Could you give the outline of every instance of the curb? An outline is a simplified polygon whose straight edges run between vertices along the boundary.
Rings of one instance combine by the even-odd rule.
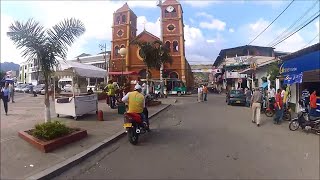
[[[39,180],[51,179],[59,175],[65,171],[78,164],[95,153],[99,151],[109,145],[115,142],[126,135],[125,130],[123,130],[119,132],[96,144],[92,146],[86,150],[79,153],[51,167],[33,175],[26,178],[28,180],[40,179]],[[171,106],[171,104],[169,104],[164,107],[157,112],[149,116],[150,119]]]

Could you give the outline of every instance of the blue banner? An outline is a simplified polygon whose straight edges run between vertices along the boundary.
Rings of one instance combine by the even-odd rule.
[[[290,85],[296,83],[302,83],[303,74],[301,73],[299,74],[294,74],[286,75],[284,80],[284,84],[288,84]]]
[[[297,74],[307,71],[309,71],[319,69],[320,69],[320,60],[319,62],[320,56],[320,51],[317,51],[307,54],[284,61],[282,65],[280,67],[280,74],[285,75],[283,76]]]

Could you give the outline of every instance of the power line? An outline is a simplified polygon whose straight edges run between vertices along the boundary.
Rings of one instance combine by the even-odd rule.
[[[300,49],[303,49],[310,45],[319,35],[319,33],[310,41],[302,48]]]
[[[319,14],[315,17],[302,27],[297,30],[293,33],[282,40],[271,47],[274,47],[279,44],[281,43],[296,33],[308,25],[320,16],[320,14]]]
[[[273,45],[275,44],[281,40],[282,39],[289,35],[295,31],[303,26],[307,23],[319,13],[317,12],[315,12],[312,16],[307,19],[302,23],[289,32],[285,34],[282,38],[275,41],[273,42],[275,43],[270,44],[271,47],[275,46]]]
[[[279,18],[291,5],[294,1],[295,0],[292,0],[290,4],[275,18],[267,27],[254,38],[248,45],[249,45],[253,42],[264,32]]]
[[[299,18],[292,24],[291,25],[290,27],[285,30],[278,36],[270,42],[267,46],[270,46],[279,39],[283,38],[285,34],[286,33],[293,27],[304,17],[315,7],[316,7],[316,4],[320,1],[316,0],[315,1],[314,5],[313,3],[312,6],[310,8],[305,11],[303,15]]]

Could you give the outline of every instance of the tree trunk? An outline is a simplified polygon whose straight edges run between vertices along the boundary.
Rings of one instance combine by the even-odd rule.
[[[164,86],[163,79],[163,73],[164,65],[162,62],[160,69],[160,94],[163,95],[163,84]]]
[[[46,74],[45,76],[45,103],[44,101],[45,107],[45,122],[49,122],[51,121],[50,108],[49,90],[48,92],[49,83],[48,77]]]
[[[147,65],[146,72],[146,80],[147,82],[146,87],[147,89],[146,94],[149,94],[149,68]]]

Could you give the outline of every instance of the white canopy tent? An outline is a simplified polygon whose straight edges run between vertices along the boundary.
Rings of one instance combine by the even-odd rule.
[[[69,79],[71,76],[73,91],[73,97],[55,98],[55,91],[54,89],[55,109],[56,113],[59,118],[60,114],[73,116],[76,120],[78,116],[88,113],[92,111],[98,111],[98,99],[97,94],[80,94],[81,91],[79,83],[79,77],[84,78],[104,78],[106,75],[106,70],[101,69],[92,65],[83,64],[76,62],[68,61],[64,61],[60,60],[55,72],[54,77],[64,77],[64,79]],[[77,96],[75,93],[74,81],[74,77],[76,77],[76,81],[78,85],[75,87],[79,90]],[[54,87],[55,89],[55,84]]]
[[[60,60],[57,68],[56,75],[57,76],[66,75],[70,75],[71,72],[73,74],[71,75],[76,75],[81,77],[90,78],[102,78],[106,77],[106,75],[107,71],[105,70],[92,65],[89,65],[76,62]]]
[[[59,77],[65,79],[65,78],[69,78],[74,79],[72,78],[76,77],[76,81],[78,85],[78,81],[79,77],[84,78],[105,78],[106,76],[107,71],[105,70],[92,65],[84,64],[77,62],[68,61],[64,60],[59,60],[59,62],[56,68],[56,70],[54,74],[54,77]],[[72,86],[74,89],[74,83],[72,80]]]

